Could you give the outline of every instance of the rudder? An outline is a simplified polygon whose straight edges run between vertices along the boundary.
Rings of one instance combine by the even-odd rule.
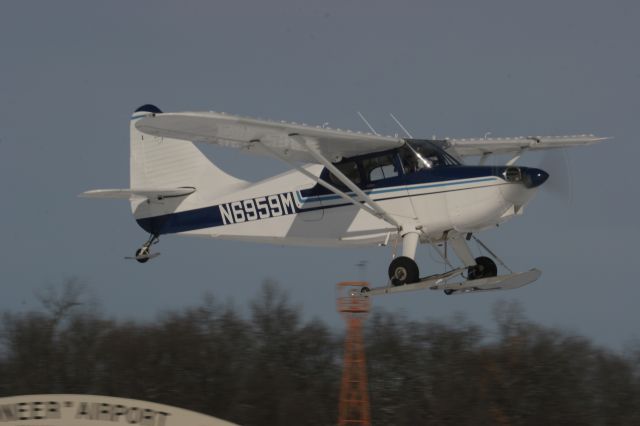
[[[180,203],[183,208],[196,208],[204,206],[211,200],[219,196],[246,186],[248,182],[234,177],[224,172],[213,163],[190,141],[157,137],[148,135],[141,132],[136,128],[136,123],[140,118],[157,114],[163,114],[161,110],[154,105],[146,104],[137,109],[132,116],[130,126],[130,188],[171,188],[192,187],[196,189],[194,193],[190,195]],[[157,206],[146,208],[139,202],[132,200],[132,208],[136,217],[152,216],[172,212],[178,207],[175,203],[167,203],[163,206]]]

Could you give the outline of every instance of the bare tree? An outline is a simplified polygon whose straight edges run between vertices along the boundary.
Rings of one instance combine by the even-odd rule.
[[[231,304],[220,304],[209,295],[196,307],[162,313],[153,321],[116,321],[104,317],[99,310],[90,307],[85,285],[73,279],[56,288],[48,288],[37,294],[43,309],[18,313],[4,313],[0,318],[0,396],[27,393],[89,393],[129,397],[174,405],[224,418],[242,425],[335,425],[343,338],[319,320],[305,320],[301,311],[274,282],[267,282],[250,304],[248,316]],[[624,355],[597,347],[587,339],[569,332],[540,326],[528,320],[519,304],[502,302],[493,309],[497,333],[490,333],[458,315],[443,321],[416,321],[377,309],[368,321],[365,333],[373,423],[396,426],[426,424],[524,426],[546,424],[597,425],[640,425],[640,343],[632,344]]]

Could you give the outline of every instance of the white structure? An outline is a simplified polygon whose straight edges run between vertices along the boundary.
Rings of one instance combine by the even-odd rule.
[[[170,406],[137,400],[103,396],[60,394],[52,395],[29,395],[0,398],[0,424],[8,426],[112,426],[119,425],[166,426],[235,426],[228,422],[194,412]]]

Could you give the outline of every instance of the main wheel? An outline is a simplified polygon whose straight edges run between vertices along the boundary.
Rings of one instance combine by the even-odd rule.
[[[148,256],[149,252],[149,248],[147,247],[144,247],[137,249],[135,254],[136,260],[140,263],[144,263],[148,261],[150,259],[147,257],[143,258],[139,258],[139,256]]]
[[[475,259],[476,265],[468,268],[468,279],[472,280],[484,278],[493,277],[497,275],[497,267],[494,261],[488,257],[482,256]]]
[[[419,281],[419,269],[415,261],[409,257],[401,256],[394,259],[389,266],[388,274],[391,281],[394,286],[398,286]]]

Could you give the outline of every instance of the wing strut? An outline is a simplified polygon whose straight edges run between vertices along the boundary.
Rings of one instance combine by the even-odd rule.
[[[286,163],[298,171],[319,184],[357,207],[370,214],[378,217],[378,213],[366,204],[364,204],[345,193],[334,186],[315,175],[282,155],[265,144],[261,143],[258,139],[251,142],[254,143],[260,143],[264,149],[275,157]]]
[[[402,228],[402,225],[398,222],[385,210],[356,185],[328,160],[321,154],[308,145],[306,139],[300,135],[295,133],[288,136],[295,141],[309,153],[313,157],[324,166],[337,178],[360,198],[360,199],[373,210],[373,215],[393,225],[399,230]],[[358,200],[352,200],[354,201],[359,203]]]
[[[355,188],[364,195],[364,203],[347,194],[299,165],[295,163],[259,140],[253,140],[252,143],[259,143],[264,149],[275,157],[286,163],[298,171],[340,197],[366,212],[374,216],[384,220],[400,230],[402,226],[377,204],[365,194],[327,160],[322,155],[315,152],[303,141],[302,142],[293,137],[299,135],[290,135],[290,138],[299,144],[315,158],[325,166],[330,165],[329,170],[333,173],[333,168],[338,172],[333,174],[343,183],[351,189]]]
[[[526,148],[521,148],[520,150],[516,152],[512,158],[508,161],[506,165],[510,166],[514,164],[521,156],[524,152],[525,152]]]

